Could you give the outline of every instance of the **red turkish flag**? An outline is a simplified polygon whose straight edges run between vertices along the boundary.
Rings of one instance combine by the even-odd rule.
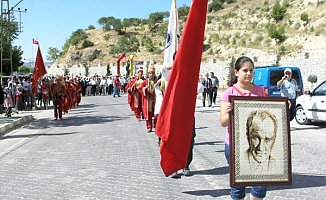
[[[46,70],[45,66],[41,52],[40,47],[38,47],[38,49],[35,63],[33,75],[32,88],[32,93],[35,95],[37,91],[37,85],[39,78],[46,74]]]
[[[37,40],[33,38],[33,44],[39,45],[38,41]]]
[[[161,167],[166,177],[178,170],[186,167],[187,159],[191,141],[194,122],[194,116],[198,82],[198,76],[200,68],[203,46],[206,18],[207,6],[208,0],[194,0],[190,9],[177,53],[164,96],[160,113],[156,127],[156,133],[162,140],[160,149],[161,157]]]

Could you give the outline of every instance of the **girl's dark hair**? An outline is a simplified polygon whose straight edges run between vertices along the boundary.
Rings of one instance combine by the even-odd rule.
[[[252,60],[248,57],[244,56],[239,57],[236,61],[234,66],[234,70],[233,71],[232,69],[231,78],[231,84],[230,84],[231,86],[237,83],[238,79],[239,78],[235,75],[234,71],[235,70],[238,71],[240,70],[245,62],[250,62],[254,67],[254,64]]]

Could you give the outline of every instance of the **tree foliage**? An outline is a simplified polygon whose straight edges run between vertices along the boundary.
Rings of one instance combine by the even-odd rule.
[[[5,20],[0,19],[0,22],[1,26],[7,27],[0,33],[0,37],[2,40],[1,42],[4,44],[2,49],[0,49],[1,52],[2,50],[2,57],[5,58],[10,58],[11,56],[11,62],[9,61],[2,61],[3,65],[2,66],[2,70],[3,74],[1,75],[10,75],[12,71],[13,72],[18,70],[18,66],[19,67],[23,65],[22,59],[23,51],[21,50],[21,46],[12,46],[8,44],[12,44],[15,39],[17,39],[19,33],[18,30],[18,22],[14,22],[15,18],[14,17],[10,18],[12,19],[11,21]]]
[[[169,12],[165,11],[167,12],[157,12],[151,13],[149,17],[148,22],[149,27],[153,27],[156,23],[162,23],[164,18],[170,17],[169,16]]]
[[[85,48],[94,46],[94,43],[93,42],[88,40],[84,40],[82,44],[82,47]]]
[[[305,12],[301,14],[300,19],[305,22],[305,25],[307,25],[309,21],[309,17],[308,13]]]
[[[123,36],[121,37],[120,37],[117,43],[117,45],[112,46],[109,53],[112,54],[118,54],[122,52],[137,52],[139,49],[140,43],[137,37],[133,36],[129,38]]]
[[[50,47],[49,46],[47,53],[48,54],[46,58],[48,59],[46,60],[52,61],[56,61],[60,56],[62,52],[61,51],[60,52],[58,48]]]
[[[208,11],[211,12],[217,11],[222,9],[224,8],[223,5],[225,3],[233,3],[237,1],[235,0],[214,0],[209,4],[208,9]]]
[[[89,25],[88,28],[88,30],[94,30],[95,28],[95,26],[93,25]]]
[[[283,5],[281,5],[279,0],[277,0],[274,5],[272,9],[271,17],[277,22],[278,22],[283,19],[287,10],[288,3],[284,2]]]
[[[285,29],[283,25],[269,24],[268,29],[268,34],[270,38],[275,39],[275,40],[278,44],[284,41],[285,39]]]
[[[27,66],[21,66],[19,67],[18,68],[18,72],[21,74],[28,74],[33,73],[33,71],[31,67]]]
[[[141,38],[141,41],[142,45],[146,47],[146,49],[150,52],[154,52],[156,49],[153,42],[151,38],[145,35]]]
[[[73,32],[71,36],[70,35],[69,43],[72,45],[76,46],[82,41],[86,39],[87,39],[88,36],[87,35],[84,30],[80,29],[76,30],[78,31]]]

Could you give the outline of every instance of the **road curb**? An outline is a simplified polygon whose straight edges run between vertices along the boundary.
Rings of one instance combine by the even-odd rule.
[[[33,120],[34,120],[34,119],[33,115],[25,115],[27,116],[23,116],[3,125],[0,128],[0,135],[3,135],[8,132],[15,129],[16,128],[28,123],[29,122]]]

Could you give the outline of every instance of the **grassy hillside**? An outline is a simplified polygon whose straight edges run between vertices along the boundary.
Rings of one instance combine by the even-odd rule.
[[[326,5],[325,1],[311,0],[297,0],[288,1],[289,3],[285,17],[278,24],[283,26],[285,31],[285,40],[280,43],[269,37],[267,25],[271,23],[276,24],[276,23],[274,19],[270,17],[275,1],[269,0],[264,1],[254,0],[240,0],[235,3],[224,6],[224,10],[208,13],[207,16],[206,29],[202,61],[206,63],[209,59],[226,60],[231,56],[250,55],[258,61],[262,61],[272,54],[281,55],[282,60],[297,56],[300,52],[309,51],[309,57],[321,56],[325,56],[326,48]],[[135,53],[138,61],[145,61],[154,60],[159,63],[162,63],[165,38],[161,36],[154,30],[150,30],[147,25],[126,28],[124,36],[118,34],[114,31],[105,31],[102,29],[86,30],[88,40],[94,43],[94,47],[82,48],[81,43],[77,46],[70,46],[69,50],[64,57],[60,58],[54,65],[66,65],[70,66],[83,63],[86,59],[81,56],[88,51],[98,51],[95,59],[90,62],[90,65],[94,66],[100,63],[104,66],[111,62],[115,63],[120,53],[110,54],[111,48],[117,44],[119,38],[124,37],[130,38],[134,36],[140,41],[139,51],[135,52],[127,52],[127,56],[133,53]],[[155,49],[151,53],[142,41],[145,37],[150,37],[153,43]],[[301,20],[303,12],[309,18],[308,22]],[[164,26],[164,24],[160,24],[157,26]],[[180,22],[182,27],[184,22]]]

